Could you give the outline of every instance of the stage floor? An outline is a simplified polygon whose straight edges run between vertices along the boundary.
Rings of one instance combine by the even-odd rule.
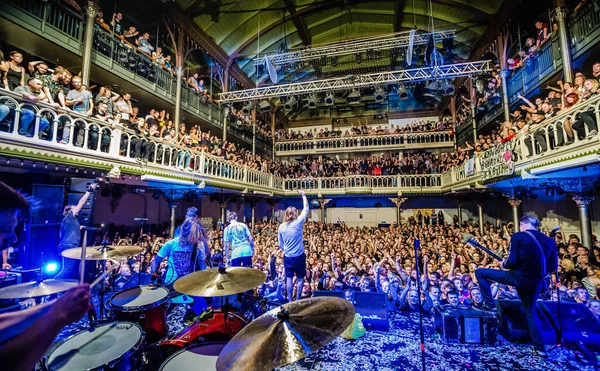
[[[320,370],[325,371],[362,371],[421,370],[418,314],[410,314],[390,313],[391,328],[388,332],[368,331],[365,336],[357,340],[346,340],[339,337],[331,343],[315,353],[296,363],[280,369],[282,371]],[[495,347],[455,344],[447,344],[435,334],[432,320],[428,318],[425,321],[425,342],[427,371],[475,370],[480,371],[503,370],[537,370],[550,371],[579,370],[590,371],[598,369],[585,361],[583,355],[573,350],[565,348],[558,348],[551,351],[548,359],[541,359],[532,355],[531,347],[527,345],[512,344],[500,337],[499,344]],[[169,332],[170,336],[186,328],[183,324],[184,309],[176,306],[168,316]],[[57,341],[88,328],[87,317],[64,329],[59,336]]]

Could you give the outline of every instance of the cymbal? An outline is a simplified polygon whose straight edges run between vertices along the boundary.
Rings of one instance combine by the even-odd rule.
[[[49,279],[41,282],[29,282],[6,287],[0,289],[0,299],[11,299],[30,298],[49,295],[66,291],[78,285],[78,280]]]
[[[239,267],[229,267],[225,268],[213,268],[191,273],[176,280],[173,287],[177,291],[181,293],[193,296],[210,297],[224,296],[236,294],[255,288],[265,282],[266,278],[266,274],[259,270],[253,268]]]
[[[121,246],[111,245],[105,246],[90,246],[86,247],[86,253],[85,260],[106,260],[115,259],[132,256],[138,254],[142,251],[142,248],[138,246],[129,246],[123,245]],[[62,251],[61,255],[66,258],[81,260],[81,246],[76,248],[73,248]]]
[[[344,299],[332,297],[315,297],[296,301],[274,309],[264,314],[243,328],[233,339],[228,342],[217,359],[217,371],[236,370],[246,370],[265,371],[274,369],[297,361],[327,344],[343,332],[352,322],[355,313],[354,306]],[[282,307],[286,312],[281,314]]]

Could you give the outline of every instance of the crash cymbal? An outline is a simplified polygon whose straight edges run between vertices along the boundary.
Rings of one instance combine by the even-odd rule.
[[[253,268],[237,267],[229,267],[227,268],[213,268],[195,272],[182,277],[175,281],[174,285],[174,289],[181,293],[193,296],[210,297],[224,296],[236,294],[255,288],[265,282],[266,278],[266,274],[259,270]]]
[[[73,280],[52,279],[39,282],[29,282],[6,287],[0,289],[0,299],[13,299],[30,298],[54,294],[66,291],[78,285],[78,280]]]
[[[104,260],[117,259],[132,256],[138,254],[142,251],[142,248],[138,246],[125,246],[108,245],[106,246],[90,246],[86,247],[86,253],[85,260]],[[76,248],[66,249],[61,254],[63,257],[72,259],[81,260],[81,246]]]
[[[329,343],[351,325],[355,312],[353,304],[343,299],[332,297],[316,297],[299,300],[274,309],[264,314],[249,324],[232,339],[227,344],[221,352],[217,361],[217,371],[241,370],[268,371],[295,362]]]

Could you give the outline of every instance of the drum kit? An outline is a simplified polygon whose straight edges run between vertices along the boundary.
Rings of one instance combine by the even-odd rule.
[[[100,323],[90,323],[90,327],[54,344],[40,363],[40,368],[49,371],[104,370],[121,371],[142,370],[147,371],[212,370],[271,370],[297,361],[329,343],[350,325],[354,317],[354,306],[349,302],[335,297],[322,297],[303,299],[276,307],[249,323],[227,303],[221,310],[203,312],[189,327],[173,336],[168,337],[167,314],[170,298],[169,289],[159,286],[143,285],[115,293],[105,302],[101,296],[101,309],[107,308],[110,315],[106,319],[101,311]],[[219,267],[191,273],[176,280],[172,288],[185,297],[226,297],[230,295],[242,295],[262,284],[266,278],[265,273],[252,268],[234,267]],[[0,289],[0,299],[36,298],[60,293],[78,285],[77,280],[50,280],[16,285]],[[65,250],[62,256],[82,260],[113,260],[137,254],[142,250],[135,246],[93,246]],[[92,285],[102,280],[102,274]],[[266,299],[254,298],[265,303]],[[178,296],[181,303],[187,303]]]

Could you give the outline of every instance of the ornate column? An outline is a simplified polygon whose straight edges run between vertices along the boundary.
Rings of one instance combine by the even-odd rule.
[[[219,201],[220,211],[221,209],[221,214],[220,219],[221,223],[225,224],[226,220],[226,211],[225,213],[228,203],[228,201]]]
[[[514,231],[517,232],[519,229],[519,222],[520,218],[519,207],[522,202],[521,200],[514,198],[509,198],[508,201],[512,208],[513,223],[514,227]]]
[[[589,204],[594,200],[594,196],[585,195],[581,194],[574,194],[573,199],[577,204],[579,211],[581,238],[582,242],[585,247],[591,248],[593,243],[592,240],[592,236],[591,221],[590,217]]]
[[[175,223],[175,211],[178,204],[176,201],[169,201],[170,213],[170,229],[169,234],[170,238],[174,238],[174,233],[176,228]]]
[[[462,202],[457,202],[457,211],[459,226],[462,225],[463,221],[462,208]]]
[[[251,230],[254,231],[255,225],[255,210],[256,206],[259,201],[258,199],[248,199],[248,202],[251,207],[251,217],[250,222],[251,226]]]
[[[251,116],[252,120],[252,155],[255,155],[256,153],[256,108],[255,106],[252,110]]]
[[[510,75],[510,70],[506,68],[503,68],[500,73],[502,81],[502,94],[504,113],[504,121],[511,121],[510,112],[510,103],[508,95],[508,90],[507,86],[508,82],[508,78]]]
[[[229,106],[225,106],[223,109],[224,120],[223,121],[222,140],[225,141],[227,140],[227,127],[229,123],[229,117],[230,108]]]
[[[275,161],[275,149],[276,145],[275,144],[275,138],[276,118],[276,112],[277,111],[273,110],[271,112],[271,122],[272,142],[272,161]]]
[[[564,0],[555,0],[556,7],[555,12],[556,18],[558,22],[560,48],[561,52],[564,78],[565,83],[566,82],[572,83],[573,79],[572,64],[572,59],[567,24],[567,16],[568,8],[567,8]]]
[[[457,149],[457,135],[456,131],[457,119],[456,94],[451,98],[450,109],[452,117],[453,138],[454,145],[454,149]]]
[[[484,231],[484,223],[483,208],[483,204],[480,202],[477,203],[478,210],[479,226],[480,233],[483,237]]]
[[[177,28],[177,44],[176,65],[175,69],[176,75],[176,87],[175,110],[174,116],[175,128],[177,135],[179,132],[179,128],[181,112],[181,103],[182,83],[182,79],[184,71],[184,60],[185,56],[184,47],[184,33],[182,28]]]
[[[267,197],[266,202],[270,205],[271,211],[270,217],[271,221],[271,222],[275,222],[275,210],[278,200],[272,199],[268,199]]]
[[[477,143],[477,134],[476,111],[476,94],[473,79],[473,77],[472,77],[468,79],[468,86],[470,94],[470,101],[471,114],[473,137],[473,143]]]
[[[388,198],[396,207],[396,223],[401,226],[401,205],[409,198],[396,197],[392,197],[394,198]]]
[[[85,9],[85,30],[83,42],[83,54],[81,72],[82,70],[82,84],[89,88],[90,77],[91,73],[91,58],[93,42],[94,28],[95,18],[98,13],[99,9],[95,1],[88,0]]]

